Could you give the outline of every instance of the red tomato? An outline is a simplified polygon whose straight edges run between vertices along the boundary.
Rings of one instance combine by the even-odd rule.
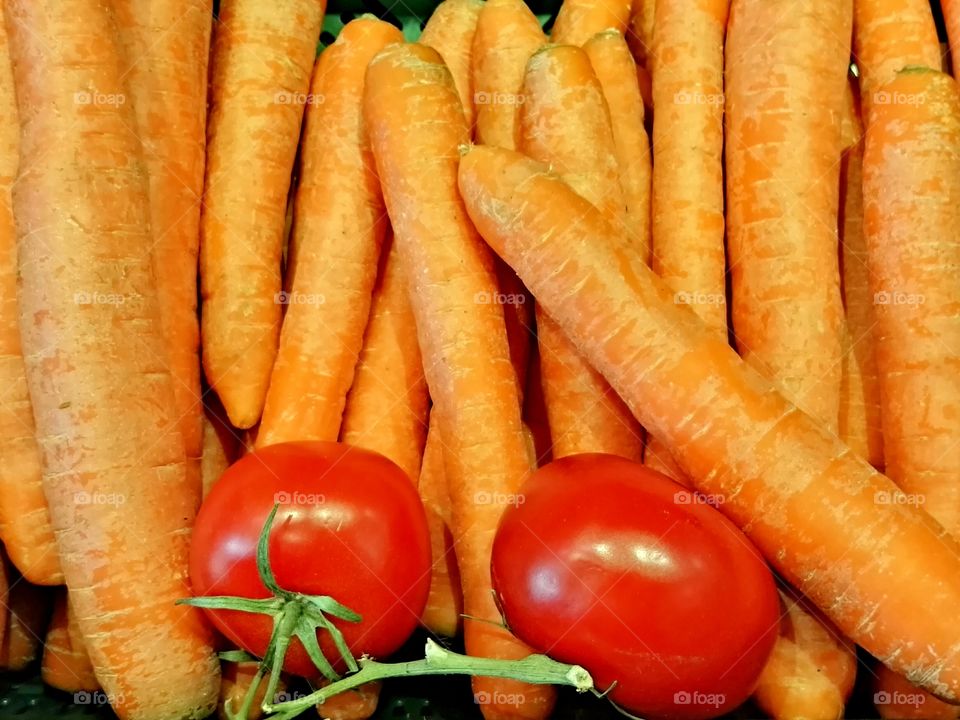
[[[585,666],[601,691],[617,681],[610,699],[632,712],[648,717],[701,719],[720,716],[743,702],[750,694],[776,640],[779,615],[778,597],[771,572],[760,555],[739,529],[699,497],[661,475],[630,461],[609,455],[591,454],[562,458],[538,470],[523,488],[519,502],[505,511],[495,539],[492,562],[493,585],[507,623],[520,639],[554,659]]]
[[[431,563],[430,541],[424,510],[413,484],[398,466],[378,454],[334,442],[298,442],[269,446],[244,457],[226,471],[201,506],[194,529],[190,558],[190,572],[195,595],[228,595],[259,599],[270,595],[257,575],[255,546],[273,504],[280,503],[269,540],[269,558],[277,583],[282,589],[313,595],[328,595],[363,616],[360,624],[331,619],[340,630],[354,655],[387,656],[400,647],[417,625],[428,595]],[[261,657],[271,635],[271,621],[267,616],[234,611],[208,610],[212,623],[238,646]],[[286,656],[285,669],[299,675],[314,676],[318,673],[298,640],[294,639]],[[317,633],[323,652],[331,662],[340,657],[326,631]]]

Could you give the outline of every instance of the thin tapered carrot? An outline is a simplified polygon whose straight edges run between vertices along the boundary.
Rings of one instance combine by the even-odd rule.
[[[403,469],[415,485],[420,474],[427,426],[429,399],[417,337],[415,321],[395,242],[390,241],[374,293],[372,306],[354,382],[347,400],[340,437],[343,442],[375,451],[386,456]]]
[[[344,407],[363,341],[382,243],[386,229],[386,215],[365,129],[362,122],[361,101],[365,69],[370,60],[386,45],[403,40],[396,27],[372,17],[361,17],[347,24],[318,60],[309,94],[318,101],[307,106],[299,183],[297,188],[287,272],[287,308],[257,441],[259,446],[294,440],[335,440],[340,429]]]
[[[377,165],[413,307],[426,376],[440,424],[446,480],[450,492],[457,557],[463,583],[465,612],[473,618],[465,624],[466,650],[473,655],[517,658],[531,651],[498,624],[500,618],[491,593],[490,560],[494,533],[505,506],[513,500],[531,469],[523,434],[515,373],[511,365],[502,305],[477,300],[497,289],[493,258],[471,225],[456,189],[458,148],[469,140],[469,130],[460,107],[453,79],[438,53],[422,45],[395,45],[382,52],[368,67],[364,103]],[[474,692],[487,693],[491,703],[480,706],[485,717],[546,718],[555,698],[553,689],[487,678],[476,678]],[[510,698],[523,698],[516,706]]]
[[[856,660],[855,649],[829,622],[814,612],[792,593],[780,590],[782,609],[780,634],[770,658],[761,674],[753,700],[771,718],[841,718],[856,678]]]
[[[433,563],[431,570],[431,584],[427,602],[421,619],[425,627],[439,635],[453,637],[459,632],[463,610],[463,594],[451,528],[453,523],[451,501],[444,468],[444,454],[440,432],[436,425],[437,417],[432,414],[419,479],[419,492],[426,511],[431,540]]]
[[[480,11],[472,48],[472,77],[476,108],[476,139],[479,143],[516,149],[519,139],[519,112],[524,100],[522,93],[524,70],[531,55],[547,41],[537,19],[523,0],[488,0]]]
[[[625,209],[625,229],[630,242],[637,248],[645,262],[649,263],[651,226],[651,167],[650,144],[644,124],[644,104],[636,79],[636,66],[622,33],[615,30],[606,30],[592,37],[583,46],[601,87],[610,115],[612,136]]]
[[[61,588],[54,599],[52,616],[45,636],[41,666],[41,678],[45,684],[64,691],[74,693],[80,691],[92,692],[100,689],[100,685],[95,676],[93,667],[86,649],[85,643],[68,600],[68,592]]]
[[[21,165],[13,197],[18,236],[20,325],[29,386],[43,461],[43,482],[66,584],[98,678],[121,718],[157,720],[203,716],[214,709],[220,673],[208,629],[199,612],[173,602],[190,594],[186,577],[189,535],[197,504],[185,469],[185,453],[178,427],[171,377],[164,361],[164,341],[151,260],[148,187],[133,115],[122,78],[122,54],[111,6],[95,0],[8,0],[5,7],[21,125]]]
[[[201,497],[202,406],[200,385],[199,328],[197,313],[197,281],[200,205],[204,179],[208,65],[214,0],[117,0],[114,5],[125,55],[124,75],[136,113],[137,133],[142,143],[150,190],[150,222],[154,238],[152,250],[167,361],[172,375],[178,425],[183,439],[193,494],[198,504]]]
[[[956,720],[960,715],[960,706],[947,703],[918,688],[905,678],[882,665],[878,665],[874,670],[875,674],[872,685],[872,695],[874,706],[880,718],[884,720]]]
[[[597,33],[612,29],[622,33],[626,32],[631,13],[631,0],[563,0],[552,29],[550,39],[551,43],[580,46]]]
[[[4,460],[0,472],[0,537],[12,562],[31,582],[50,585],[62,583],[63,579],[47,506],[43,493],[39,451],[36,440],[33,413],[28,391],[21,345],[17,301],[17,251],[11,192],[19,164],[19,128],[12,70],[6,29],[0,25],[0,171],[0,456]]]
[[[846,324],[839,430],[841,438],[854,450],[876,467],[883,467],[883,442],[881,416],[880,389],[875,356],[873,297],[869,287],[866,243],[863,226],[863,194],[862,187],[863,131],[858,102],[852,83],[848,83],[842,126],[842,143],[845,149],[841,169],[841,195],[840,226],[842,286]]]
[[[652,56],[654,52],[655,17],[657,0],[635,0],[628,32],[627,39],[639,67],[648,67],[651,63]]]
[[[310,78],[325,7],[325,0],[286,0],[265,4],[256,0],[222,0],[211,56],[207,160],[201,223],[200,272],[203,305],[201,319],[203,364],[207,379],[224,404],[232,424],[243,429],[254,426],[261,414],[278,346],[281,318],[281,253],[288,193],[304,107],[317,99],[309,96]]]
[[[859,71],[861,94],[865,119],[868,123],[871,110],[875,103],[884,104],[891,99],[877,93],[882,85],[894,79],[897,72],[908,66],[924,66],[936,69],[941,68],[941,52],[930,3],[926,0],[856,0],[854,4],[853,57]]]
[[[960,426],[960,321],[957,304],[960,286],[954,267],[960,263],[960,209],[960,186],[952,179],[960,175],[960,94],[953,78],[931,69],[907,69],[878,90],[905,101],[875,106],[867,131],[863,167],[864,223],[873,302],[876,362],[881,390],[886,474],[956,537],[960,537],[960,462],[955,445]]]
[[[204,498],[225,471],[240,455],[241,438],[237,430],[231,426],[225,416],[225,412],[215,396],[211,395],[206,398],[203,421],[203,446],[201,460],[201,480]]]
[[[585,51],[573,46],[552,45],[538,51],[528,62],[523,85],[524,104],[521,113],[521,148],[527,154],[556,168],[577,192],[599,208],[624,230],[622,243],[628,245],[643,261],[643,252],[626,230],[626,209],[609,112],[602,89]],[[585,452],[603,452],[639,459],[642,455],[642,433],[622,401],[574,347],[551,318],[538,307],[537,322],[542,384],[549,419],[554,458]]]
[[[960,633],[952,619],[960,598],[960,547],[929,515],[910,505],[894,483],[860,459],[818,421],[798,410],[767,380],[702,323],[690,308],[674,304],[672,292],[654,273],[615,245],[616,231],[600,214],[544,165],[507,150],[478,146],[469,150],[460,162],[459,187],[470,217],[486,241],[512,267],[568,335],[623,396],[640,422],[663,440],[700,491],[721,499],[717,506],[745,531],[771,564],[830,619],[842,633],[899,672],[949,700],[960,701]]]
[[[473,128],[476,112],[471,64],[472,47],[479,17],[484,4],[481,0],[443,0],[434,10],[423,29],[419,39],[420,43],[434,49],[441,57],[451,72],[463,109],[468,128]]]
[[[217,715],[220,720],[235,720],[240,709],[243,705],[244,699],[259,669],[259,662],[237,662],[223,661],[222,666],[222,678],[218,700]],[[259,720],[263,715],[261,706],[264,700],[271,674],[267,671],[262,678],[245,720]],[[282,675],[277,682],[277,692],[282,702],[286,687],[286,683]]]
[[[33,585],[14,575],[8,577],[10,584],[5,604],[6,626],[0,645],[0,668],[15,672],[23,671],[32,665],[40,655],[43,642],[43,635],[49,619],[51,609],[52,589],[45,587]]]
[[[850,0],[834,0],[807,6],[784,1],[733,0],[726,44],[726,95],[727,231],[732,290],[732,325],[740,355],[777,383],[792,401],[832,429],[837,429],[841,376],[843,313],[839,274],[837,217],[839,204],[840,118],[849,60],[848,29],[852,15]],[[756,67],[777,68],[772,72],[758,73]]]

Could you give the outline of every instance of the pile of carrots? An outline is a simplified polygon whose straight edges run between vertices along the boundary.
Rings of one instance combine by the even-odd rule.
[[[122,719],[204,718],[247,690],[250,667],[217,659],[212,634],[197,610],[173,602],[190,594],[186,567],[192,521],[204,495],[233,460],[256,447],[292,440],[342,440],[393,459],[419,488],[431,527],[434,567],[424,626],[442,636],[463,632],[468,654],[515,659],[531,652],[502,625],[490,588],[490,552],[500,514],[535,467],[568,454],[605,451],[642,462],[715,498],[783,578],[781,635],[753,699],[772,718],[841,718],[858,672],[869,673],[878,697],[923,697],[911,707],[878,703],[882,717],[960,718],[960,663],[960,319],[960,93],[927,0],[564,0],[549,32],[522,0],[442,0],[414,43],[390,23],[368,15],[352,20],[318,56],[324,0],[221,0],[215,19],[212,0],[3,0],[0,33],[0,359],[0,667],[18,672],[40,658],[44,682],[68,692],[102,692]],[[524,705],[485,704],[486,718],[546,718],[556,702],[552,688],[477,677],[473,689],[492,698],[525,697]],[[375,712],[379,687],[323,705],[322,715],[357,720]],[[949,39],[960,58],[960,2],[942,1]],[[856,644],[880,662],[858,667]]]

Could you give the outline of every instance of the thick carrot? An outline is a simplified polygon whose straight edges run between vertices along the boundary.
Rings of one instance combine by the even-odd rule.
[[[854,59],[859,71],[862,102],[866,121],[870,123],[870,113],[874,104],[885,104],[892,99],[877,94],[881,86],[894,79],[896,73],[905,67],[917,65],[938,69],[942,66],[939,42],[930,4],[927,0],[855,0],[854,5]]]
[[[842,637],[830,623],[806,606],[791,592],[781,591],[782,614],[779,638],[759,680],[753,699],[766,714],[773,718],[841,718],[856,678],[856,659],[854,646]]]
[[[255,425],[261,414],[278,345],[282,304],[280,268],[285,214],[290,181],[305,106],[315,100],[307,94],[325,7],[325,0],[282,0],[273,4],[254,0],[222,0],[212,48],[207,160],[201,228],[200,271],[203,304],[201,320],[203,360],[206,377],[223,402],[233,426],[244,429]]]
[[[960,537],[960,461],[955,446],[960,427],[960,317],[957,306],[960,286],[955,270],[960,261],[960,185],[952,179],[960,176],[960,94],[953,79],[935,70],[910,68],[879,89],[905,101],[875,106],[867,132],[863,168],[865,233],[874,305],[876,358],[883,408],[883,439],[887,475],[956,537]]]
[[[476,139],[478,143],[516,149],[519,141],[519,111],[525,99],[522,93],[524,70],[531,55],[547,41],[537,19],[523,0],[489,0],[482,6],[477,23],[472,50],[472,77],[476,110]]]
[[[382,262],[354,382],[347,399],[340,436],[343,442],[373,450],[386,456],[402,468],[416,485],[420,475],[427,425],[429,399],[416,332],[416,325],[395,242],[390,241]]]
[[[335,42],[320,55],[310,88],[311,97],[317,99],[306,111],[299,185],[297,189],[287,271],[288,303],[257,441],[259,446],[294,440],[332,440],[337,438],[367,323],[379,256],[387,224],[380,188],[362,118],[361,102],[366,65],[384,46],[404,39],[397,27],[372,17],[361,17],[345,25]]]
[[[187,477],[170,375],[165,365],[160,309],[152,272],[148,188],[132,109],[121,76],[122,54],[110,5],[94,0],[8,0],[5,6],[21,124],[21,166],[13,197],[18,234],[20,327],[43,464],[43,482],[67,587],[98,678],[120,717],[149,719],[201,717],[214,709],[220,674],[200,612],[173,602],[190,594],[186,578],[189,532],[197,505]]]
[[[840,224],[842,288],[846,320],[839,430],[843,441],[877,468],[883,467],[883,443],[881,417],[880,389],[875,357],[873,296],[869,287],[866,243],[863,226],[863,193],[862,188],[863,132],[858,103],[852,83],[848,83],[842,126],[842,143],[845,149],[841,169],[841,191]]]
[[[673,292],[651,271],[615,245],[616,232],[605,219],[546,166],[506,150],[476,146],[460,160],[459,186],[468,211],[484,239],[515,269],[539,301],[627,401],[639,421],[664,440],[699,491],[724,499],[719,508],[741,527],[785,579],[808,597],[845,635],[891,667],[948,700],[960,701],[960,634],[952,618],[960,599],[960,547],[929,515],[909,505],[894,483],[856,456],[819,422],[799,410],[687,308],[673,304]]]
[[[551,45],[537,52],[528,62],[523,85],[524,104],[521,113],[521,148],[528,155],[557,169],[577,192],[603,211],[613,221],[626,229],[626,208],[609,112],[601,87],[585,50],[572,46]],[[542,383],[553,443],[553,456],[560,457],[585,452],[604,452],[640,460],[642,454],[642,432],[619,397],[580,354],[551,318],[538,307],[537,321]],[[625,229],[622,241],[643,261],[643,251]]]
[[[833,430],[837,428],[841,377],[843,313],[839,274],[837,221],[839,200],[840,116],[849,60],[848,29],[852,14],[850,0],[836,0],[808,5],[766,0],[733,0],[727,37],[726,68],[728,248],[732,287],[732,324],[740,355],[783,388],[787,397]],[[771,68],[771,72],[756,72],[757,67]]]
[[[484,6],[483,0],[443,0],[434,10],[423,29],[419,39],[420,43],[434,49],[441,57],[451,72],[462,105],[468,128],[473,128],[476,113],[473,83],[471,53],[480,13]]]
[[[456,188],[457,148],[468,141],[469,132],[451,75],[438,53],[422,45],[396,45],[383,51],[368,67],[364,106],[376,159],[413,307],[426,376],[440,425],[446,475],[453,511],[453,527],[464,592],[465,612],[475,619],[465,623],[466,650],[474,655],[517,658],[531,651],[496,623],[501,620],[491,593],[490,564],[493,536],[502,511],[514,498],[531,469],[523,435],[515,374],[511,365],[502,305],[476,300],[497,290],[492,256],[468,220]],[[476,678],[473,686],[486,718],[542,718],[548,716],[554,701],[553,689],[488,678]]]
[[[631,0],[563,0],[551,31],[551,43],[580,46],[599,32],[611,29],[624,33],[627,29],[631,13]]]
[[[453,524],[451,502],[444,466],[444,453],[440,431],[437,427],[438,415],[432,415],[425,445],[419,479],[419,492],[426,511],[431,540],[433,564],[431,570],[431,583],[428,598],[421,620],[426,628],[440,635],[454,637],[459,632],[463,610],[463,593],[451,528]]]
[[[203,421],[203,445],[201,461],[201,478],[204,498],[224,472],[240,455],[241,437],[225,417],[225,412],[215,396],[211,395],[206,400]]]
[[[657,0],[635,0],[628,32],[627,39],[639,67],[650,67],[654,50],[655,18]],[[691,13],[695,9],[691,7]]]
[[[83,637],[77,624],[75,614],[70,607],[67,590],[61,588],[54,599],[52,616],[45,637],[41,667],[41,677],[44,683],[58,689],[72,693],[83,691],[93,692],[100,689],[100,685],[95,676]]]
[[[11,576],[8,594],[4,606],[6,617],[6,626],[0,645],[0,668],[15,672],[23,671],[32,665],[40,654],[43,635],[50,615],[52,592],[49,588],[33,585],[16,576]]]
[[[197,306],[197,281],[200,205],[204,179],[208,65],[214,0],[115,0],[114,5],[126,60],[123,71],[136,113],[137,134],[141,138],[149,183],[153,262],[168,366],[171,372],[179,430],[183,439],[193,494],[198,504],[202,493],[200,470],[202,443],[202,413]]]
[[[42,486],[39,450],[36,443],[33,413],[28,391],[21,345],[17,301],[17,261],[16,232],[12,208],[11,189],[16,177],[19,161],[19,127],[13,77],[6,29],[0,25],[0,173],[0,456],[3,460],[3,470],[0,474],[0,536],[12,563],[32,582],[40,584],[57,584],[63,581],[54,538]]]
[[[882,720],[955,720],[960,714],[960,707],[945,702],[918,688],[903,677],[882,665],[875,667],[875,676],[872,686],[874,707]]]
[[[217,715],[220,720],[235,720],[247,693],[258,671],[259,662],[233,662],[223,661],[222,666],[222,678],[218,701]],[[268,671],[263,676],[247,715],[243,720],[260,720],[262,713],[261,705],[264,701],[271,675]],[[286,690],[286,683],[281,675],[277,682],[277,697],[272,700],[283,701]]]

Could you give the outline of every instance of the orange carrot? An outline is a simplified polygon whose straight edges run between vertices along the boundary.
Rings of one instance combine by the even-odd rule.
[[[437,427],[438,416],[432,414],[419,479],[419,492],[426,511],[431,540],[433,563],[431,570],[431,584],[427,602],[421,619],[426,628],[439,635],[453,637],[459,632],[463,610],[463,594],[451,528],[453,524],[451,502],[444,469],[444,454],[440,431]]]
[[[639,67],[650,67],[654,51],[655,17],[657,0],[635,0],[629,30],[627,34],[627,39]],[[695,8],[691,6],[691,13],[696,12]]]
[[[344,407],[363,340],[386,223],[381,193],[362,120],[361,99],[366,65],[385,45],[403,40],[400,31],[389,23],[365,16],[347,24],[318,60],[309,94],[317,100],[306,111],[300,178],[296,196],[291,242],[288,257],[287,308],[257,441],[260,446],[295,440],[335,440],[340,429]]]
[[[560,7],[551,32],[551,43],[580,46],[597,33],[612,29],[624,34],[630,21],[631,7],[631,0],[564,0]]]
[[[200,253],[203,363],[207,379],[224,404],[232,424],[245,430],[256,423],[261,414],[278,345],[282,303],[280,270],[285,211],[304,107],[316,99],[309,96],[310,77],[325,7],[325,0],[286,0],[267,4],[254,0],[222,0],[212,49],[209,128]]]
[[[724,500],[718,507],[737,523],[783,577],[823,611],[841,632],[894,669],[948,700],[960,701],[960,635],[952,616],[960,601],[960,546],[927,514],[912,506],[893,483],[859,458],[819,422],[801,412],[687,308],[674,304],[672,291],[650,270],[616,245],[616,232],[600,213],[545,166],[508,150],[474,147],[460,160],[459,185],[467,210],[482,236],[513,268],[566,333],[623,396],[640,422],[663,440],[700,491]]]
[[[887,474],[952,534],[960,539],[960,459],[954,447],[960,427],[960,317],[956,311],[960,285],[954,269],[960,261],[960,209],[960,186],[949,179],[960,175],[960,96],[954,79],[933,69],[905,70],[877,91],[914,102],[876,104],[867,130],[863,169],[864,216],[875,324],[876,361],[883,405],[883,440]]]
[[[954,76],[956,76],[960,65],[960,3],[955,0],[940,0],[940,4],[945,24],[948,37],[950,53]]]
[[[525,99],[522,93],[524,71],[529,57],[547,41],[538,21],[523,0],[487,0],[480,11],[472,48],[472,77],[476,110],[476,138],[478,143],[516,149],[519,139],[519,111]]]
[[[960,714],[960,707],[942,701],[915,686],[906,679],[882,665],[878,665],[875,669],[872,699],[877,712],[883,720],[955,720]]]
[[[463,109],[468,128],[473,128],[476,114],[471,66],[471,53],[480,13],[485,4],[480,0],[443,0],[434,10],[423,29],[419,39],[420,43],[434,49],[441,57],[451,72]]]
[[[419,476],[426,434],[429,399],[416,333],[416,326],[395,243],[390,242],[374,292],[373,303],[353,386],[348,397],[340,437],[343,442],[375,451],[386,456],[403,469],[415,485]]]
[[[63,579],[42,485],[39,450],[36,443],[33,413],[27,386],[18,324],[16,232],[11,202],[11,191],[18,169],[19,125],[6,29],[0,24],[0,115],[3,119],[0,123],[0,453],[4,466],[0,478],[0,537],[12,562],[31,582],[48,585],[62,583]]]
[[[204,179],[208,63],[214,0],[118,0],[113,3],[125,53],[124,74],[136,113],[137,133],[142,142],[150,193],[150,222],[153,234],[152,251],[166,355],[173,382],[176,416],[185,447],[191,491],[198,505],[201,497],[202,404],[200,387],[199,330],[197,311],[197,275],[200,205]]]
[[[863,227],[863,197],[862,186],[863,130],[853,84],[848,83],[842,126],[842,143],[845,149],[841,171],[841,197],[840,222],[842,287],[846,319],[846,326],[841,393],[840,436],[849,446],[876,467],[881,468],[883,464],[883,445],[879,380],[876,365],[873,332],[873,298],[869,286],[866,244]]]
[[[502,305],[477,300],[497,290],[493,258],[469,222],[456,189],[457,148],[468,141],[469,131],[460,108],[453,79],[438,53],[422,45],[395,45],[382,52],[368,67],[364,103],[378,169],[414,311],[423,362],[441,432],[446,478],[451,497],[454,536],[458,538],[457,557],[463,583],[465,612],[475,619],[466,623],[465,640],[469,654],[517,659],[531,652],[498,624],[500,617],[491,594],[490,561],[494,533],[501,514],[531,470],[523,435],[515,373],[511,366]],[[474,691],[492,701],[480,707],[486,717],[544,718],[549,714],[555,697],[553,689],[490,678],[475,678]]]
[[[939,42],[930,4],[927,0],[855,0],[854,5],[854,59],[859,71],[862,102],[866,120],[870,122],[870,112],[874,104],[884,104],[892,99],[878,94],[881,85],[894,79],[896,73],[905,67],[917,65],[938,69],[942,66]]]
[[[837,218],[839,200],[840,118],[849,57],[846,29],[852,17],[850,0],[833,0],[809,6],[763,0],[733,0],[726,47],[726,69],[728,245],[732,287],[732,323],[739,354],[782,387],[786,396],[831,429],[837,429],[841,375],[843,312],[839,275]],[[778,68],[770,72],[756,72],[757,67]]]
[[[16,576],[10,576],[9,589],[4,606],[6,617],[6,626],[0,645],[0,668],[15,672],[23,671],[32,665],[40,654],[43,633],[47,625],[51,607],[51,589],[33,585]]]
[[[855,648],[824,618],[803,603],[794,593],[780,590],[782,609],[779,637],[759,680],[753,699],[766,714],[773,718],[841,718],[856,678],[856,663]]]
[[[121,718],[146,719],[197,717],[214,710],[219,677],[208,631],[200,612],[173,602],[190,594],[186,578],[189,532],[197,505],[186,474],[184,446],[178,430],[171,376],[165,366],[159,307],[151,263],[148,189],[132,105],[126,102],[120,46],[110,5],[94,0],[8,0],[5,6],[21,125],[21,164],[13,198],[18,235],[20,323],[28,381],[43,460],[43,482],[66,584],[98,677]]]
[[[334,696],[316,706],[317,713],[325,720],[358,720],[371,717],[376,711],[382,683],[375,680]],[[322,687],[327,681],[318,682],[318,687]]]
[[[222,679],[218,702],[217,715],[220,720],[235,720],[252,682],[257,674],[259,662],[230,662],[224,661],[222,665]],[[262,716],[262,706],[272,674],[265,672],[255,694],[254,699],[244,720],[259,720]],[[277,696],[274,701],[283,701],[286,690],[286,684],[282,676],[277,680]]]
[[[76,619],[68,601],[68,592],[61,588],[54,599],[53,612],[45,637],[41,667],[41,677],[44,683],[55,688],[72,693],[83,691],[93,692],[100,689],[100,685],[95,676],[83,637],[76,623]]]
[[[576,47],[553,45],[538,51],[528,62],[523,85],[525,101],[521,113],[521,148],[531,157],[550,164],[584,197],[599,208],[614,222],[626,227],[626,206],[621,186],[610,116],[600,84],[584,51]],[[642,433],[626,407],[599,374],[585,360],[553,321],[538,306],[537,319],[542,381],[555,458],[585,452],[605,452],[638,459],[642,456]],[[642,262],[643,253],[625,232],[621,244],[627,244]]]
[[[203,448],[201,460],[201,478],[204,498],[225,471],[240,456],[241,437],[225,417],[225,412],[215,396],[209,396],[205,404],[203,422]]]

